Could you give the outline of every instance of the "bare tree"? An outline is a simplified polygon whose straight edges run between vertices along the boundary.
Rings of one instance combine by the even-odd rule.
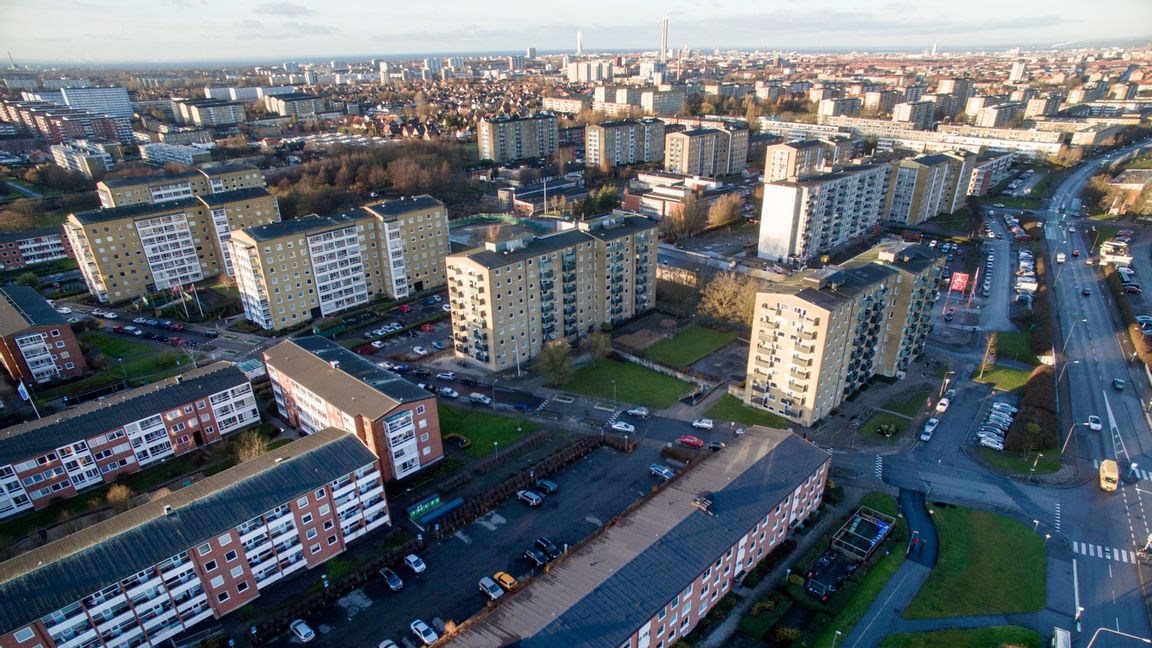
[[[585,337],[581,344],[581,349],[592,357],[594,363],[599,360],[607,356],[612,351],[611,338],[609,334],[601,331],[597,331],[592,333]]]
[[[707,284],[703,292],[698,312],[700,316],[737,327],[749,327],[753,316],[757,284],[747,276],[728,272],[719,274]]]
[[[996,332],[991,332],[986,341],[986,345],[980,366],[980,376],[982,379],[986,372],[991,370],[995,367],[997,360],[997,354],[998,336]]]
[[[237,462],[242,463],[256,458],[266,453],[269,445],[267,438],[256,429],[251,429],[244,432],[233,441],[234,448],[233,449]]]
[[[114,484],[108,490],[106,496],[106,501],[111,505],[121,511],[125,511],[129,509],[132,498],[134,494],[131,488],[123,484]]]
[[[721,197],[715,201],[708,210],[707,223],[709,228],[721,227],[733,224],[741,219],[743,206],[743,199],[738,193],[733,193]]]
[[[547,377],[549,384],[554,385],[560,385],[566,382],[571,376],[573,370],[571,359],[571,348],[565,340],[554,340],[546,343],[534,363],[535,370]]]

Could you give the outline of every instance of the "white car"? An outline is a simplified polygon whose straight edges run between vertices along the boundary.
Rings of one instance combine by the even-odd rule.
[[[290,632],[302,643],[308,643],[315,639],[316,635],[315,633],[304,620],[296,619],[290,625]]]
[[[712,419],[704,418],[700,418],[692,421],[692,427],[696,429],[703,429],[710,430],[714,429],[714,423]]]
[[[999,442],[992,439],[985,439],[980,440],[979,444],[984,447],[999,451],[1002,451],[1004,448],[1003,444]]]
[[[451,399],[455,399],[458,398],[459,394],[457,391],[449,387],[440,387],[439,392],[440,396]]]
[[[425,347],[419,346],[415,346],[412,350],[415,355],[420,356],[425,356],[429,354],[429,351]]]
[[[992,405],[992,411],[1000,413],[1006,413],[1009,415],[1015,415],[1019,409],[1007,403],[1001,402],[994,402]]]
[[[926,441],[930,440],[934,432],[937,428],[939,424],[939,419],[935,418],[931,418],[926,421],[922,432],[920,438],[922,441]]]
[[[1102,419],[1097,416],[1093,415],[1088,417],[1087,426],[1093,431],[1102,431]]]
[[[429,646],[435,643],[440,637],[425,622],[420,619],[415,619],[410,624],[410,629],[412,633],[416,635],[423,645]]]
[[[426,565],[422,559],[416,554],[408,554],[404,559],[404,564],[416,574],[422,574],[426,569]]]
[[[611,424],[610,428],[615,431],[625,433],[635,433],[635,426],[623,421],[617,421]]]
[[[441,372],[435,375],[438,380],[450,381],[454,381],[456,378],[456,374],[450,371],[448,372]]]
[[[72,309],[65,307],[61,306],[63,307],[58,307],[54,310],[60,314],[70,314],[72,313]]]
[[[942,398],[937,404],[935,408],[937,412],[941,413],[945,413],[950,405],[950,398]]]
[[[371,343],[372,348],[377,349],[379,349],[384,348],[385,344],[383,341],[378,340]]]
[[[105,311],[102,316],[104,319],[108,319],[113,320],[118,319],[118,315],[114,312],[110,311]]]
[[[449,313],[451,312],[451,305],[446,303],[441,306],[441,310],[444,312]]]

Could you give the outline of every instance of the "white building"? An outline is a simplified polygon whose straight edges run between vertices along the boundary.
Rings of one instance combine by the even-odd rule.
[[[150,143],[139,146],[142,159],[154,164],[162,165],[170,162],[190,166],[200,163],[211,161],[211,153],[205,149],[193,146],[188,146],[160,143]]]

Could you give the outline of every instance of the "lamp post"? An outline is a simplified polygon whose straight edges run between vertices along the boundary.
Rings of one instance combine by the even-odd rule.
[[[843,633],[839,630],[836,630],[834,634],[834,639],[831,645],[831,648],[835,648],[836,644]]]
[[[614,379],[610,381],[612,385],[613,393],[613,407],[615,407],[617,402],[616,382]]]
[[[491,389],[492,395],[492,400],[493,408],[495,408],[496,402],[496,383],[498,382],[498,378],[494,378]]]
[[[941,385],[939,393],[938,398],[942,397],[950,380],[949,376],[953,375],[957,372],[953,371],[948,371],[945,375]]]
[[[1043,454],[1038,452],[1033,464],[1033,465],[1030,469],[1030,474],[1029,481],[1031,482],[1033,478],[1038,465],[1039,460],[1043,457]]]
[[[1058,420],[1060,413],[1060,383],[1068,364],[1066,361],[1058,376],[1055,386],[1056,416]],[[1072,335],[1076,329],[1077,325],[1082,322],[1086,323],[1088,319],[1084,318],[1073,323],[1061,347],[1060,351],[1061,355],[1066,357],[1066,349]],[[1054,361],[1056,361],[1055,353],[1054,351],[1053,356]]]
[[[1073,436],[1075,429],[1078,423],[1073,423],[1070,427],[1065,439],[1065,441],[1060,451],[1061,455],[1064,453],[1070,441]]]
[[[495,458],[497,461],[499,457],[498,451],[499,452],[498,444],[498,440],[493,442],[494,446]]]
[[[1038,532],[1038,526],[1040,522],[1037,518],[1033,520],[1034,524],[1034,533]]]
[[[122,358],[118,358],[118,363],[121,369],[123,377],[125,384],[127,384],[127,381],[126,370],[124,369],[123,360]]]

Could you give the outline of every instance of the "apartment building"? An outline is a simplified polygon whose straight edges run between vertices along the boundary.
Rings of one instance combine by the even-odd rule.
[[[569,228],[547,236],[488,243],[485,247],[449,256],[446,260],[456,358],[475,361],[489,369],[497,371],[529,362],[549,340],[563,339],[572,341],[605,325],[618,323],[655,307],[656,222],[618,211],[607,215],[567,224]]]
[[[30,265],[64,259],[70,256],[70,250],[60,228],[49,228],[18,232],[0,233],[0,267],[7,270],[26,267]]]
[[[90,292],[102,302],[121,302],[230,272],[231,262],[227,245],[234,229],[279,221],[277,200],[262,187],[210,194],[153,204],[137,204],[70,214],[63,227]]]
[[[977,156],[974,161],[966,194],[974,196],[986,196],[991,189],[1007,179],[1011,172],[1011,168],[1015,158],[1013,153],[986,152]]]
[[[666,89],[652,89],[644,90],[640,96],[640,106],[647,115],[666,116],[683,113],[687,102],[687,91],[681,87],[673,87]]]
[[[662,118],[666,125],[684,126],[686,130],[701,129],[713,129],[721,133],[718,137],[726,141],[721,142],[719,150],[725,155],[726,159],[716,159],[715,166],[719,169],[728,169],[714,175],[735,174],[743,172],[746,167],[749,156],[750,132],[744,120],[726,117],[708,116],[703,117],[674,117]],[[694,174],[698,175],[712,175],[714,174]]]
[[[445,643],[452,648],[485,648],[507,644],[514,636],[526,645],[580,647],[670,647],[689,634],[717,603],[821,505],[830,467],[828,452],[788,432],[753,425],[727,449],[693,467],[626,517],[552,565],[528,584],[525,592],[464,623]]]
[[[212,618],[218,619],[257,599],[263,590],[302,570],[314,568],[343,552],[349,543],[391,522],[375,457],[356,438],[340,430],[328,429],[280,448],[0,564],[0,646],[95,647],[161,646],[175,635]]]
[[[498,162],[529,158],[545,157],[554,153],[558,145],[558,125],[555,115],[548,113],[539,113],[528,116],[512,115],[481,119],[478,125],[478,139],[481,158]]]
[[[565,71],[567,78],[570,82],[609,82],[613,81],[614,68],[611,61],[575,61],[567,64]]]
[[[975,156],[966,152],[927,155],[895,162],[884,211],[889,221],[902,224],[917,225],[938,215],[952,213],[964,206]]]
[[[270,95],[265,98],[265,104],[268,111],[282,116],[303,119],[313,118],[319,113],[326,112],[326,101],[320,97],[304,93],[286,93],[288,94]]]
[[[758,256],[767,260],[803,262],[859,240],[875,231],[882,222],[891,166],[885,164],[871,164],[845,167],[839,171],[800,178],[794,181],[765,182],[758,248]]]
[[[728,147],[730,140],[723,131],[710,128],[698,128],[696,129],[667,133],[665,143],[664,170],[670,173],[710,176],[727,175],[730,171],[728,166],[729,156]]]
[[[845,98],[827,98],[819,100],[818,105],[818,115],[835,116],[841,115],[848,116],[856,116],[860,113],[863,103],[861,99],[856,97],[847,97]]]
[[[1050,94],[1043,97],[1037,97],[1028,100],[1025,106],[1023,117],[1028,120],[1035,117],[1048,117],[1055,116],[1059,110],[1063,97],[1058,94]]]
[[[172,111],[176,121],[182,124],[190,124],[200,127],[227,127],[234,126],[246,122],[246,115],[243,102],[214,99],[195,99],[173,98],[171,102]]]
[[[930,130],[934,122],[933,115],[937,105],[934,101],[920,100],[922,101],[899,103],[893,107],[892,121],[910,124],[917,130]]]
[[[665,138],[664,123],[658,119],[646,118],[647,119],[608,121],[597,124],[589,124],[585,129],[585,165],[591,167],[612,167],[620,165],[659,161],[663,160]]]
[[[381,478],[386,482],[407,478],[443,458],[443,449],[435,395],[420,387],[323,337],[309,336],[285,341],[265,351],[263,355],[279,412],[285,421],[304,432],[314,434],[326,428],[337,428],[360,439],[378,459]]]
[[[360,305],[379,295],[397,299],[446,284],[443,260],[450,252],[448,220],[445,205],[431,196],[423,195],[366,206],[343,214],[306,217],[233,231],[230,247],[238,287],[248,320],[268,330],[279,330]]]
[[[768,182],[794,180],[800,177],[814,174],[824,170],[826,147],[822,141],[814,140],[805,140],[796,142],[775,144],[767,147],[764,169],[764,181]]]
[[[542,106],[544,110],[560,113],[576,114],[591,108],[591,101],[588,97],[576,96],[570,97],[544,97],[542,101]]]
[[[58,166],[81,174],[89,178],[99,178],[106,172],[114,169],[115,163],[110,147],[94,140],[68,140],[59,144],[55,144],[50,147],[54,163]]]
[[[0,288],[0,360],[13,380],[29,385],[81,376],[87,368],[86,361],[69,324],[43,297],[30,287],[14,285]]]
[[[218,362],[180,375],[74,407],[54,416],[6,428],[0,438],[0,518],[12,516],[22,511],[43,508],[58,499],[71,497],[86,488],[115,482],[117,478],[215,442],[239,430],[258,424],[261,418],[249,381],[232,363]]]
[[[189,166],[201,163],[210,162],[212,158],[211,152],[203,148],[163,143],[147,143],[139,146],[141,157],[147,162],[161,166],[167,163],[174,163]]]
[[[863,109],[873,111],[878,114],[886,114],[890,113],[895,105],[900,102],[903,94],[893,90],[879,90],[864,93],[863,100]]]
[[[976,114],[975,125],[982,128],[994,128],[1001,129],[1010,127],[1017,119],[1022,117],[1024,112],[1024,104],[1017,102],[1005,102],[983,108]]]
[[[822,419],[876,375],[900,379],[913,361],[921,354],[931,325],[931,311],[945,262],[927,247],[897,241],[883,243],[838,266],[804,271],[757,293],[747,368],[748,382],[743,402],[767,410],[806,426]]]
[[[127,91],[122,87],[64,87],[59,91],[64,104],[70,107],[88,111],[95,114],[104,114],[127,119],[132,119],[133,111]]]
[[[5,117],[10,123],[21,125],[26,130],[53,143],[60,143],[68,139],[94,139],[123,142],[132,142],[133,138],[131,123],[129,118],[100,114],[95,114],[85,110],[72,108],[51,102],[1,100],[0,105],[0,116]]]
[[[140,204],[157,204],[211,194],[264,187],[264,177],[257,167],[244,164],[224,164],[181,173],[102,180],[97,183],[97,192],[102,208],[122,207]]]

